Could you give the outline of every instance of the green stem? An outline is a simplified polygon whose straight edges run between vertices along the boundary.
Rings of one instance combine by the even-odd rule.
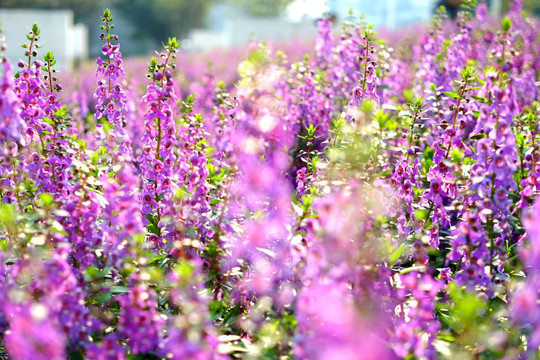
[[[416,122],[416,120],[418,116],[419,110],[417,106],[415,109],[414,117],[413,115],[413,120],[409,134],[408,145],[408,150],[410,150],[412,141],[413,141],[414,130],[414,126]],[[409,162],[410,156],[409,151],[407,151],[407,163]]]
[[[457,117],[460,108],[461,102],[464,97],[465,92],[468,84],[468,79],[469,78],[465,77],[465,81],[463,87],[461,88],[461,92],[458,101],[453,115],[453,119],[452,128],[455,130],[456,127]],[[452,141],[455,135],[455,131],[450,138],[450,142],[449,142],[447,151],[445,155],[445,159],[447,159],[450,153],[450,152],[452,145]]]
[[[490,268],[490,274],[492,275],[494,271],[493,260],[494,260],[495,252],[494,254],[495,249],[494,236],[495,238],[494,229],[493,231],[494,223],[494,218],[492,213],[488,218],[488,225],[487,223],[488,228],[487,230],[489,239],[490,241],[490,260],[489,264]],[[490,198],[493,204],[494,201],[495,191],[494,179],[495,181],[495,174],[492,174],[491,179],[491,191]]]
[[[367,80],[367,73],[369,54],[369,41],[366,37],[366,51],[365,62],[364,71],[363,84],[362,89],[364,93],[365,91]]]
[[[157,124],[158,134],[157,138],[156,155],[155,157],[158,161],[160,158],[160,149],[162,137],[161,123],[161,119],[157,117]],[[160,88],[163,88],[163,82],[165,78],[165,74],[170,57],[172,53],[173,52],[169,51],[165,62],[163,68],[162,75],[160,81]],[[161,110],[162,108],[162,101],[161,96],[158,100],[158,109]]]

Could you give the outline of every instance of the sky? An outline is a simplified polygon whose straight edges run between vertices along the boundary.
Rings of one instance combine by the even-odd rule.
[[[433,8],[435,0],[341,0],[295,0],[287,7],[287,15],[290,20],[295,21],[299,21],[306,18],[308,19],[319,18],[326,12],[331,9],[340,17],[346,16],[350,8],[353,8],[361,13],[372,15],[388,16],[388,12],[394,9],[395,15],[400,16],[402,12],[418,12],[430,14]]]
[[[287,9],[287,16],[293,21],[301,21],[304,17],[311,18],[318,18],[326,12],[329,8],[326,0],[296,0],[289,5]]]
[[[320,18],[323,14],[329,10],[341,19],[347,17],[349,9],[356,9],[356,14],[360,14],[364,13],[369,20],[371,24],[377,28],[382,27],[387,27],[393,29],[413,24],[429,21],[432,15],[434,7],[434,0],[295,0],[289,6],[287,10],[287,15],[289,19],[296,22],[306,19],[313,19]]]

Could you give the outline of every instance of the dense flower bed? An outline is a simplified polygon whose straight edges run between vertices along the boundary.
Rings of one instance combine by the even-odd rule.
[[[442,12],[422,34],[385,43],[366,24],[351,17],[337,36],[329,20],[321,20],[313,54],[291,64],[284,52],[273,53],[265,44],[253,44],[238,68],[234,87],[210,72],[188,86],[177,58],[179,43],[173,37],[142,71],[126,71],[109,10],[103,13],[103,46],[93,85],[62,87],[54,68],[54,54],[38,55],[39,27],[34,25],[21,52],[22,61],[12,65],[4,59],[0,85],[0,358],[19,360],[94,359],[510,359],[540,357],[540,219],[538,142],[540,47],[537,21],[523,14],[520,1],[514,1],[509,15],[499,22],[488,18],[485,5],[472,6],[451,23]]]

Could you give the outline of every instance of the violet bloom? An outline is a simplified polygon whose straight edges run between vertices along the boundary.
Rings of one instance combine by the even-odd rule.
[[[126,350],[125,346],[119,344],[118,338],[116,333],[109,333],[104,337],[100,343],[93,343],[89,345],[86,349],[86,355],[89,359],[102,360],[126,360]]]
[[[255,258],[266,256],[261,252],[256,250],[257,247],[264,248],[281,247],[285,245],[286,233],[285,225],[290,221],[288,214],[290,207],[290,199],[291,189],[289,184],[282,176],[288,168],[289,159],[282,149],[276,148],[262,162],[261,155],[270,150],[265,148],[263,144],[264,135],[259,138],[237,129],[236,136],[238,151],[237,155],[239,175],[231,190],[242,200],[237,206],[239,211],[263,211],[265,215],[259,219],[249,219],[245,225],[247,230],[245,236],[234,250],[239,255],[243,253]],[[283,129],[273,129],[278,133]]]
[[[439,15],[435,20],[428,34],[424,34],[420,39],[418,45],[417,56],[419,60],[418,69],[416,73],[416,78],[418,82],[415,87],[416,96],[424,96],[424,90],[428,90],[432,85],[436,89],[440,89],[440,91],[450,91],[445,87],[449,82],[447,76],[443,71],[439,65],[438,55],[441,51],[442,45],[444,42],[444,35],[442,29],[443,19],[443,15]],[[428,108],[434,108],[430,102]],[[437,125],[437,119],[435,119],[435,124],[429,125]]]
[[[176,97],[172,75],[169,69],[172,65],[178,45],[176,39],[169,39],[169,45],[165,47],[166,51],[162,54],[165,59],[163,63],[158,63],[157,58],[152,59],[149,67],[151,82],[147,88],[147,94],[142,98],[147,110],[144,116],[145,121],[144,148],[138,160],[140,166],[143,186],[142,201],[142,213],[146,215],[145,222],[150,216],[157,233],[158,241],[156,246],[162,246],[167,242],[171,242],[176,236],[176,230],[172,220],[175,212],[172,202],[177,179],[173,170],[176,157],[174,150],[177,145],[176,128],[173,113]]]
[[[451,44],[447,50],[447,58],[445,64],[445,77],[447,82],[446,87],[447,89],[451,89],[453,85],[451,81],[460,77],[462,69],[467,65],[468,57],[470,50],[470,37],[471,27],[470,14],[466,12],[460,12],[457,22],[459,31],[453,35]]]
[[[328,17],[323,17],[317,22],[318,28],[318,35],[316,41],[315,49],[317,54],[317,65],[324,69],[328,67],[332,63],[333,49],[334,47],[332,35],[332,20]]]
[[[43,131],[50,131],[52,126],[42,119],[46,116],[51,118],[52,110],[57,108],[55,99],[50,103],[48,96],[53,94],[53,90],[48,91],[44,82],[41,78],[42,72],[41,66],[44,64],[39,60],[32,61],[32,57],[36,56],[40,30],[35,23],[32,29],[27,35],[31,45],[25,44],[29,47],[27,51],[28,57],[27,63],[20,61],[18,65],[21,69],[19,72],[19,77],[15,79],[13,90],[20,100],[21,117],[26,121],[26,143],[37,142],[41,142],[42,148],[45,148],[42,139]]]
[[[540,187],[540,165],[539,167],[537,156],[535,155],[536,147],[532,144],[532,153],[520,154],[523,159],[521,159],[521,166],[522,170],[526,171],[527,175],[520,181],[519,185],[521,186],[520,192],[520,199],[516,204],[513,213],[519,211],[523,212],[532,202],[535,194],[539,193]],[[536,128],[533,124],[531,135],[532,139],[531,143],[535,144]]]
[[[478,214],[473,212],[467,212],[463,214],[463,220],[459,225],[458,229],[453,232],[454,237],[452,240],[452,250],[448,256],[448,260],[462,263],[461,267],[456,270],[455,278],[458,285],[465,285],[469,292],[476,291],[478,287],[485,289],[489,284],[492,275],[486,272],[486,267],[490,262],[490,251],[488,247],[489,240],[484,229],[481,224]]]
[[[522,326],[522,330],[528,338],[528,353],[532,358],[540,345],[540,307],[538,303],[540,296],[538,291],[540,284],[540,229],[538,225],[540,222],[540,202],[537,198],[532,208],[523,218],[523,223],[527,232],[523,239],[529,242],[522,245],[519,254],[523,260],[525,267],[526,278],[522,285],[513,296],[510,308],[512,317],[514,321]]]
[[[426,178],[430,182],[430,187],[424,191],[419,204],[422,208],[427,209],[428,215],[431,220],[432,226],[428,229],[429,243],[435,246],[439,247],[441,230],[445,230],[449,228],[452,213],[446,207],[453,202],[461,201],[462,195],[458,186],[458,176],[461,165],[460,161],[451,162],[453,152],[463,153],[466,157],[472,154],[470,147],[464,141],[467,124],[473,116],[468,94],[471,85],[475,80],[473,69],[466,66],[461,73],[461,80],[457,84],[456,93],[447,100],[448,110],[441,111],[440,118],[441,122],[437,127],[439,136],[435,137],[431,146],[434,151],[433,160],[434,164],[430,168]]]
[[[102,218],[104,204],[103,203],[101,194],[91,190],[86,184],[89,181],[96,181],[90,178],[88,173],[81,176],[81,181],[73,184],[70,193],[63,202],[62,207],[69,215],[60,219],[59,221],[68,233],[68,236],[62,237],[60,241],[68,241],[72,244],[71,249],[72,254],[71,259],[75,267],[81,266],[90,266],[103,265],[95,263],[97,260],[95,252],[91,248],[103,245],[103,235],[100,222],[97,220]]]
[[[104,141],[108,150],[118,151],[118,156],[124,157],[128,161],[133,158],[129,136],[125,130],[124,118],[127,111],[127,98],[120,80],[125,74],[123,67],[122,55],[119,44],[113,44],[111,40],[118,40],[118,36],[110,33],[112,17],[109,10],[106,9],[102,19],[106,33],[103,37],[107,39],[106,43],[102,49],[102,54],[106,56],[106,62],[100,57],[96,60],[97,66],[96,75],[101,77],[97,83],[97,88],[94,97],[96,100],[94,119],[96,120],[103,117],[114,126],[112,135],[114,142],[108,141]]]
[[[414,213],[413,204],[415,200],[414,190],[421,187],[420,176],[420,164],[417,158],[413,159],[400,159],[395,165],[389,181],[392,190],[396,197],[402,202],[401,207],[397,209],[398,213],[397,223],[398,231],[401,234],[407,236],[413,231],[417,231],[417,227],[412,220]]]
[[[0,304],[9,322],[9,328],[6,333],[6,348],[14,359],[28,359],[30,354],[35,358],[65,359],[64,353],[67,343],[77,349],[86,343],[91,332],[98,330],[98,324],[85,306],[84,300],[87,295],[76,278],[72,268],[63,255],[54,251],[50,259],[42,260],[37,259],[34,252],[28,260],[19,260],[9,268],[9,277],[14,280],[5,283],[2,290],[10,295]],[[32,278],[28,284],[22,285],[24,280]],[[24,296],[16,296],[12,294],[27,294]]]
[[[317,200],[313,206],[315,217],[301,226],[301,230],[291,240],[292,268],[298,267],[298,296],[294,298],[298,331],[295,337],[294,354],[299,359],[337,358],[352,359],[373,356],[392,358],[390,349],[382,345],[388,338],[386,329],[392,326],[390,313],[395,306],[395,294],[389,283],[391,272],[383,266],[378,266],[378,255],[375,250],[378,246],[377,230],[373,223],[374,217],[387,211],[376,206],[370,208],[363,202],[371,198],[380,199],[381,194],[377,192],[371,193],[352,181],[347,186],[335,189],[329,194]],[[363,340],[352,334],[364,333]]]
[[[21,134],[25,131],[24,123],[21,117],[21,113],[19,99],[16,95],[13,89],[14,83],[14,79],[11,70],[11,66],[7,59],[0,57],[4,70],[0,82],[0,117],[2,120],[0,130],[0,145],[7,141],[17,142],[21,138]]]
[[[350,96],[359,79],[362,68],[362,62],[358,61],[358,55],[365,55],[365,49],[361,48],[366,45],[361,35],[362,29],[352,18],[347,19],[343,26],[343,30],[340,39],[332,39],[331,30],[331,22],[329,18],[319,20],[319,31],[315,47],[317,56],[315,65],[324,71],[327,80],[331,85],[325,86],[322,92],[328,97],[332,99],[331,104],[331,112],[339,116],[345,110],[350,99]]]
[[[61,105],[58,93],[61,89],[55,81],[53,65],[57,63],[52,52],[48,52],[44,55],[45,63],[36,60],[33,66],[23,65],[24,76],[20,76],[15,83],[15,90],[21,98],[22,110],[21,114],[27,122],[26,134],[28,140],[34,141],[39,146],[39,150],[31,156],[25,164],[28,177],[34,180],[37,193],[45,192],[52,193],[56,201],[62,201],[66,195],[70,193],[70,182],[73,174],[70,168],[73,154],[71,142],[65,131],[69,126],[66,108]],[[41,71],[45,73],[44,78],[46,82],[41,81],[40,76]],[[39,106],[39,111],[33,112],[35,106]]]
[[[400,318],[396,323],[393,340],[395,353],[401,358],[407,358],[410,354],[418,358],[436,359],[437,353],[434,347],[433,343],[441,326],[434,313],[436,307],[438,294],[442,287],[440,283],[428,274],[420,274],[414,271],[404,275],[396,275],[399,279],[400,287],[397,292],[403,302],[399,307],[401,311]]]
[[[330,125],[332,118],[332,102],[329,94],[325,89],[313,63],[307,60],[301,63],[293,64],[289,70],[290,77],[295,80],[283,82],[281,78],[276,85],[276,95],[283,99],[283,105],[287,110],[284,115],[284,127],[290,131],[298,137],[298,141],[293,147],[293,157],[294,161],[289,172],[292,182],[299,175],[304,174],[303,187],[299,192],[306,192],[317,176],[317,170],[311,160],[316,157],[322,156],[330,135]],[[277,125],[278,117],[265,111],[260,114],[257,120],[257,127],[264,130],[273,128]],[[300,170],[306,166],[305,174]]]
[[[48,317],[52,322],[55,318],[57,326],[64,332],[70,344],[74,348],[79,348],[88,343],[89,335],[99,329],[100,322],[92,315],[90,311],[85,305],[85,299],[88,295],[87,290],[85,288],[86,283],[81,279],[77,279],[76,273],[70,264],[66,260],[67,254],[62,256],[57,249],[48,260],[32,265],[23,271],[27,271],[37,274],[32,282],[28,285],[27,290],[35,296],[40,296],[39,303],[48,306],[49,313]]]
[[[382,337],[383,331],[375,319],[369,316],[361,317],[354,305],[354,300],[344,284],[337,284],[333,283],[321,284],[316,283],[305,287],[300,294],[297,303],[297,310],[298,331],[295,337],[294,350],[294,357],[299,360],[348,359],[377,359],[382,360],[394,358],[386,346]]]
[[[144,144],[143,139],[145,130],[143,123],[144,116],[146,109],[142,106],[140,106],[139,99],[139,95],[136,90],[137,82],[131,82],[131,86],[124,89],[127,99],[126,104],[125,125],[125,129],[129,136],[134,158],[136,159],[141,155]]]
[[[12,359],[17,360],[35,359],[38,360],[64,360],[66,356],[65,352],[66,340],[64,336],[47,316],[49,316],[47,307],[39,304],[35,304],[22,309],[10,317],[10,326],[5,335],[4,342],[8,353]]]
[[[508,218],[511,212],[512,201],[508,192],[518,190],[513,175],[517,165],[518,156],[515,147],[515,136],[511,129],[513,118],[517,112],[511,83],[503,86],[496,71],[488,69],[485,75],[485,84],[479,93],[482,96],[489,96],[493,98],[493,102],[480,105],[479,120],[473,133],[485,134],[486,138],[479,140],[473,158],[477,161],[472,167],[471,176],[475,179],[470,188],[474,191],[469,200],[474,202],[478,210],[478,217],[489,238],[490,243],[489,253],[483,252],[476,257],[490,267],[491,276],[497,268],[501,271],[506,257],[505,240],[511,237],[511,230]]]
[[[57,303],[55,311],[58,315],[58,320],[59,326],[69,340],[70,348],[75,349],[83,348],[90,342],[89,338],[94,333],[100,330],[101,326],[101,320],[97,318],[85,304],[86,298],[90,295],[86,288],[87,284],[79,279],[77,288],[60,296]]]
[[[2,309],[7,308],[9,302],[8,291],[8,287],[10,286],[9,273],[8,268],[5,264],[5,254],[2,252],[0,252],[0,314],[0,333],[4,333],[6,328],[9,326],[9,320],[6,311]]]
[[[203,120],[201,116],[191,114],[191,104],[184,103],[186,113],[184,115],[187,124],[179,128],[179,137],[183,144],[179,151],[178,160],[176,164],[175,171],[180,181],[187,191],[186,195],[178,205],[181,209],[179,209],[179,213],[183,213],[182,220],[186,229],[196,228],[201,240],[205,241],[209,229],[205,228],[211,223],[210,216],[211,208],[209,202],[209,194],[210,190],[208,181],[209,173],[206,154],[207,145],[207,135],[204,130]],[[164,185],[171,187],[170,182]]]
[[[108,201],[103,212],[103,219],[106,221],[103,228],[104,237],[103,241],[104,245],[103,251],[110,260],[110,263],[119,266],[123,258],[132,255],[130,247],[133,246],[133,236],[144,233],[140,210],[138,202],[138,197],[139,180],[137,176],[133,174],[130,166],[124,166],[113,178],[109,178],[108,175],[103,175],[101,179],[104,189],[104,194]]]
[[[332,105],[329,96],[321,85],[321,80],[317,77],[315,68],[313,63],[307,61],[297,65],[293,65],[290,70],[295,81],[283,89],[282,94],[287,110],[285,118],[288,124],[286,126],[299,136],[304,136],[304,142],[308,141],[310,144],[303,144],[305,150],[317,154],[322,152],[326,142],[329,137],[329,129],[331,120]],[[270,124],[275,123],[275,119],[265,117],[264,113],[259,120],[259,127],[264,129],[265,121]],[[311,127],[315,128],[312,139],[306,139],[306,129]],[[303,163],[296,167],[304,166]],[[305,153],[299,155],[305,157]]]
[[[194,113],[201,114],[204,119],[210,119],[215,115],[213,110],[217,102],[224,99],[219,99],[216,95],[221,87],[225,85],[222,83],[218,83],[215,75],[209,71],[208,73],[204,74],[199,82],[195,82],[190,85],[189,90],[190,94],[193,94],[195,98],[194,107]],[[216,124],[213,120],[205,121],[204,128],[209,134],[214,134],[216,130],[215,128]]]
[[[129,289],[128,293],[120,296],[118,300],[121,306],[121,310],[119,316],[117,331],[118,338],[126,341],[131,353],[136,354],[143,354],[148,352],[152,352],[157,350],[163,336],[163,327],[164,321],[158,312],[157,303],[157,297],[154,291],[141,281],[139,275],[135,274],[131,276]]]
[[[173,286],[171,294],[171,303],[180,310],[177,315],[169,317],[166,329],[167,334],[161,343],[158,354],[164,357],[176,360],[187,359],[203,360],[210,359],[226,359],[225,355],[219,354],[218,349],[219,342],[214,324],[210,319],[209,307],[210,298],[204,290],[204,275],[201,271],[201,264],[197,261],[183,263],[183,268],[190,268],[191,272],[184,273],[179,271],[169,272],[168,279]]]
[[[379,83],[378,77],[375,71],[377,64],[373,56],[374,50],[374,38],[370,30],[366,30],[360,37],[360,45],[358,50],[360,51],[359,60],[361,68],[359,72],[361,77],[357,85],[352,91],[352,97],[348,104],[347,115],[348,120],[360,123],[366,122],[362,115],[362,111],[361,107],[362,103],[365,99],[369,99],[378,102],[377,87]]]

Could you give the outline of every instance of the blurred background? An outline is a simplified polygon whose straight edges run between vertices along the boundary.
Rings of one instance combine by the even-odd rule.
[[[313,39],[317,30],[315,22],[325,14],[330,14],[338,25],[347,17],[350,8],[358,14],[365,14],[366,21],[378,29],[395,29],[414,26],[429,22],[435,10],[441,5],[446,5],[451,16],[461,0],[235,0],[30,0],[0,0],[0,18],[8,46],[7,55],[11,61],[16,61],[23,53],[18,45],[26,41],[25,35],[36,21],[42,29],[40,44],[54,52],[60,66],[64,68],[72,68],[89,58],[95,58],[100,51],[102,41],[98,38],[100,31],[100,16],[106,7],[113,11],[115,28],[114,33],[120,36],[122,52],[127,56],[145,55],[157,48],[171,35],[182,39],[182,47],[187,51],[193,52],[206,51],[217,48],[225,49],[243,46],[253,39],[283,43]],[[496,16],[507,9],[509,0],[486,0],[492,13]],[[540,0],[524,0],[525,9],[538,15],[540,11]]]

